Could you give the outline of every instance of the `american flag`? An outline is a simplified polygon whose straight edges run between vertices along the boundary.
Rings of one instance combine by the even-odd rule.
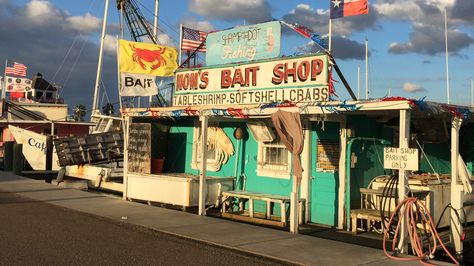
[[[198,48],[199,53],[200,52],[206,52],[206,46],[205,44],[207,36],[207,33],[205,32],[200,31],[183,27],[182,28],[182,37],[181,50],[190,51],[194,51]]]
[[[8,59],[6,64],[5,71],[5,75],[11,75],[16,76],[25,77],[26,75],[27,66],[23,64],[9,60]]]

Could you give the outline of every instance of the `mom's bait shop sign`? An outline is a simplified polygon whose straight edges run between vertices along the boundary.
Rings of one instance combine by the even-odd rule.
[[[173,100],[174,106],[226,105],[257,104],[288,100],[292,102],[306,102],[325,101],[329,99],[328,73],[328,55],[311,55],[313,56],[296,57],[235,65],[231,65],[219,68],[211,67],[189,70],[177,70],[175,77],[175,88]]]

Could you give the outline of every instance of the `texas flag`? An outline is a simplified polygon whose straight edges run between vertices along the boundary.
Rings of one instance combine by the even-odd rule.
[[[332,19],[349,16],[368,14],[368,0],[330,0],[330,18]]]

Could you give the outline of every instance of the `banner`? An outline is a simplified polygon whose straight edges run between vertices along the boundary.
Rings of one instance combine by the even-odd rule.
[[[233,28],[233,29],[215,32],[208,34],[206,44],[207,48],[206,59],[207,66],[214,65],[241,62],[278,57],[280,53],[281,23],[277,21],[270,22]]]
[[[28,92],[32,90],[32,80],[27,78],[20,78],[7,76],[5,77],[6,81],[6,91],[9,92]]]
[[[120,91],[120,96],[150,96],[158,94],[158,89],[155,81],[155,77],[153,76],[142,74],[124,73],[120,73],[121,78]]]
[[[172,47],[146,43],[136,42],[131,42],[123,40],[119,40],[119,68],[120,72],[144,74],[155,76],[173,76],[174,72],[177,68],[177,59],[178,55],[176,50]]]
[[[22,144],[22,152],[28,162],[34,170],[46,170],[46,140],[47,136],[28,130],[20,128],[15,126],[9,125],[9,129],[15,139],[16,143]],[[53,149],[53,169],[58,169],[54,162],[57,162],[57,157],[54,156],[56,154]]]

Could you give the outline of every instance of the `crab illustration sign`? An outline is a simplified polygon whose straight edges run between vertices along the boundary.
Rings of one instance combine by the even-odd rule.
[[[146,43],[125,41],[120,39],[119,44],[119,68],[120,72],[141,74],[145,74],[153,76],[173,76],[174,69],[177,69],[177,50],[171,47]]]

